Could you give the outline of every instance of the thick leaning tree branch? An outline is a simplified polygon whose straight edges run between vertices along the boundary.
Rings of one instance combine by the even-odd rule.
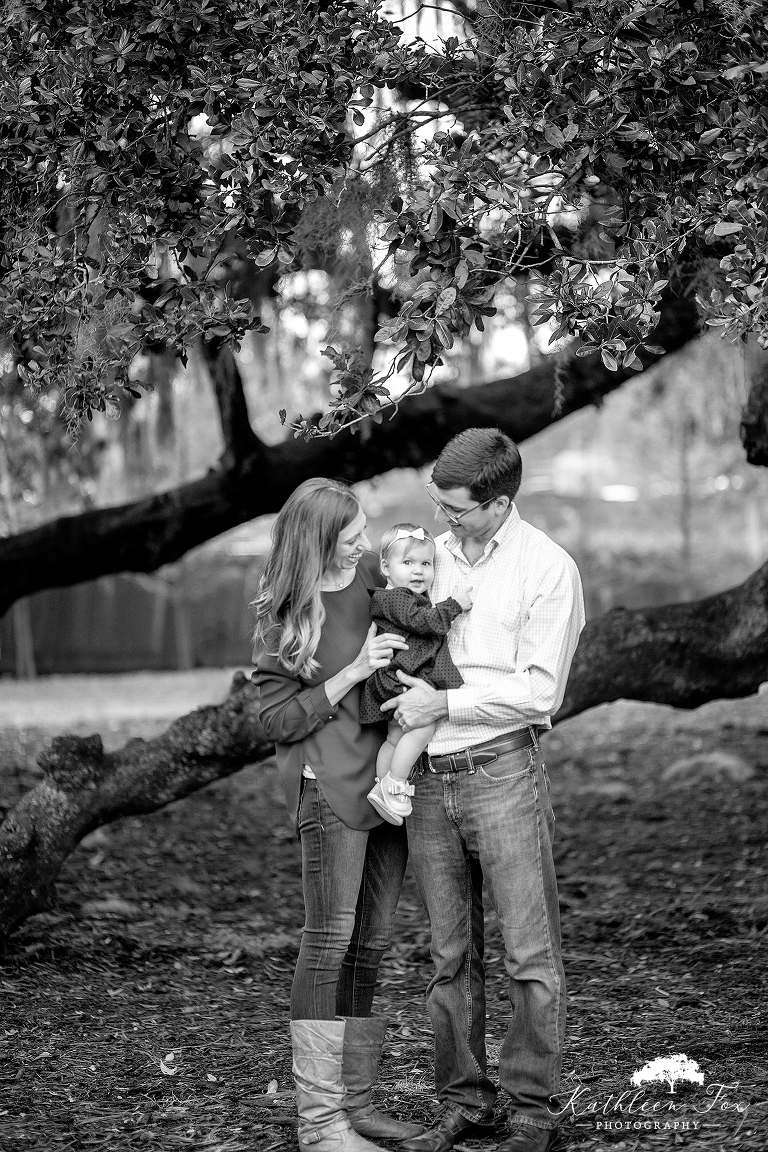
[[[55,897],[54,882],[63,862],[87,832],[121,817],[152,812],[246,766],[266,758],[273,751],[256,719],[256,688],[239,672],[224,703],[203,708],[175,721],[165,733],[150,741],[135,739],[114,753],[104,753],[100,736],[56,738],[39,760],[46,777],[19,802],[0,826],[0,941],[31,915],[50,907]],[[768,678],[768,562],[740,586],[702,601],[638,611],[615,609],[587,626],[578,646],[563,707],[555,718],[558,722],[599,704],[625,697],[693,709],[711,699],[741,697],[755,692]]]
[[[178,559],[191,548],[254,517],[276,511],[299,482],[316,475],[340,477],[352,482],[371,478],[396,467],[419,467],[435,459],[448,439],[467,427],[495,425],[520,442],[565,416],[603,398],[635,373],[625,370],[610,373],[598,356],[574,357],[562,366],[560,406],[554,356],[524,374],[465,389],[440,385],[405,401],[393,416],[355,436],[343,433],[333,439],[318,438],[308,443],[292,438],[272,447],[261,444],[247,425],[241,387],[231,381],[231,370],[221,362],[218,392],[228,446],[224,465],[203,478],[134,503],[63,517],[32,530],[0,540],[0,615],[17,599],[49,587],[65,586],[121,571],[149,572]],[[671,353],[697,335],[698,323],[693,301],[679,299],[666,302],[654,340]],[[230,417],[237,408],[248,430],[235,434]],[[659,359],[648,354],[646,367]]]
[[[679,708],[695,708],[713,699],[740,698],[755,693],[768,679],[768,561],[740,586],[701,600],[633,611],[617,608],[587,624],[577,648],[563,704],[555,719],[559,722],[596,705],[618,699],[628,699],[665,704]]]
[[[39,760],[46,777],[10,811],[0,826],[0,941],[28,916],[50,906],[54,898],[53,886],[61,864],[89,831],[120,818],[152,812],[272,753],[256,717],[255,687],[238,672],[226,700],[220,705],[202,708],[174,722],[164,734],[148,742],[136,738],[114,753],[105,753],[100,736],[56,738]]]

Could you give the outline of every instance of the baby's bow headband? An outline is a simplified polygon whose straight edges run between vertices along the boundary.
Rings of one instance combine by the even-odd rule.
[[[407,538],[413,538],[423,542],[426,538],[423,526],[418,528],[409,530],[403,529],[398,529],[395,538],[395,542]]]

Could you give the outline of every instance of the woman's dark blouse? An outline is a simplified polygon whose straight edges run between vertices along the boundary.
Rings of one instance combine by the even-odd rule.
[[[345,589],[321,593],[326,616],[315,656],[321,667],[309,681],[288,672],[275,657],[258,651],[252,678],[259,688],[259,719],[269,739],[275,741],[277,761],[292,822],[296,824],[304,764],[308,764],[316,776],[321,792],[335,814],[351,828],[364,830],[377,826],[382,821],[365,796],[374,784],[376,756],[386,734],[386,722],[360,727],[359,714],[361,684],[355,685],[336,706],[330,704],[323,683],[353,661],[364,642],[371,623],[371,592],[384,584],[374,553],[363,553],[353,580]]]
[[[463,611],[461,605],[451,597],[433,606],[427,593],[416,593],[406,588],[376,590],[371,597],[370,612],[379,632],[392,632],[402,635],[408,644],[408,650],[396,650],[388,667],[378,669],[365,681],[361,695],[360,720],[363,725],[378,721],[381,716],[380,705],[403,691],[403,685],[396,675],[398,669],[410,675],[421,678],[438,690],[461,688],[463,680],[450,655],[447,638],[452,623]]]

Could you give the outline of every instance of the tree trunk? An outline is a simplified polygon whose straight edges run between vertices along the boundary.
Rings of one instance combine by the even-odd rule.
[[[272,753],[256,718],[256,689],[238,672],[224,704],[200,709],[174,722],[166,733],[151,741],[133,740],[117,752],[105,754],[100,737],[58,737],[40,759],[46,777],[20,801],[0,826],[0,940],[29,916],[50,906],[58,869],[80,839],[95,828],[124,816],[151,812]],[[576,653],[564,703],[555,720],[560,721],[601,703],[625,697],[693,709],[711,699],[741,697],[755,692],[768,678],[768,562],[741,586],[701,601],[638,611],[615,609],[586,627]]]
[[[256,516],[276,511],[299,483],[314,475],[341,477],[352,482],[370,478],[396,467],[419,467],[435,459],[449,438],[468,427],[495,425],[520,442],[567,415],[601,399],[634,373],[608,371],[597,357],[572,358],[561,373],[561,391],[556,390],[553,358],[548,358],[522,375],[470,388],[438,386],[405,402],[395,416],[371,427],[365,439],[345,433],[308,443],[291,438],[275,446],[264,446],[251,431],[237,375],[221,352],[212,369],[227,447],[221,467],[204,478],[131,504],[88,511],[0,540],[0,616],[20,597],[45,588],[64,586],[123,571],[148,572],[175,561],[193,547]],[[696,334],[695,306],[685,299],[667,302],[653,341],[669,350],[678,349]]]
[[[14,644],[15,674],[18,679],[31,679],[36,677],[36,666],[34,648],[34,641],[29,598],[21,598],[12,607]]]
[[[768,466],[768,365],[756,373],[752,381],[747,403],[742,414],[741,434],[747,457],[748,464]]]
[[[685,598],[689,599],[692,579],[693,496],[691,472],[691,453],[694,430],[693,421],[683,400],[683,410],[680,415],[678,434],[679,438],[679,462],[680,496],[679,510],[681,545],[680,555],[683,577]]]
[[[13,604],[12,615],[15,673],[19,679],[36,677],[36,668],[31,616],[29,598],[21,597]],[[18,518],[14,499],[11,472],[5,445],[7,426],[0,425],[0,500],[8,529],[13,533],[18,533]],[[45,462],[43,462],[43,473],[45,473]]]

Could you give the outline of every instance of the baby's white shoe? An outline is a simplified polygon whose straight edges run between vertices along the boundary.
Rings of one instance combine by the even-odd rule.
[[[406,781],[397,780],[388,773],[377,782],[368,794],[368,800],[384,819],[392,824],[401,825],[404,818],[410,815],[412,811],[412,803],[410,798],[415,794],[415,788]]]

